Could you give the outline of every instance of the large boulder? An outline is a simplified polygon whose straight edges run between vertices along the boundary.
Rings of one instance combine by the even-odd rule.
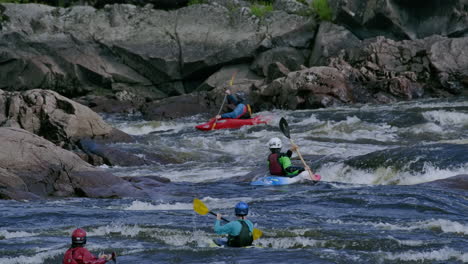
[[[355,48],[360,47],[361,41],[354,35],[348,30],[344,27],[328,22],[322,22],[319,27],[312,50],[311,55],[309,59],[309,66],[328,66],[330,58],[339,56],[339,55],[347,50]]]
[[[212,107],[210,107],[206,92],[201,92],[197,93],[194,93],[172,97],[146,104],[140,109],[142,113],[144,118],[148,120],[164,120],[173,119],[181,117],[194,115],[209,112]]]
[[[145,197],[144,193],[126,181],[100,169],[91,166],[73,153],[63,149],[48,141],[23,129],[0,127],[0,197],[17,199],[22,197],[73,196],[96,197]]]
[[[464,81],[467,77],[468,54],[464,52],[468,38],[450,39],[438,36],[428,38],[408,41],[395,41],[381,37],[374,40],[367,40],[363,42],[361,47],[347,50],[346,54],[340,57],[347,62],[343,64],[338,60],[331,60],[330,66],[341,70],[349,64],[354,68],[354,78],[365,85],[370,92],[384,92],[400,99],[414,99],[425,95],[452,94],[461,94],[468,86]]]
[[[467,50],[468,44],[468,37],[465,38],[445,39],[434,43],[430,48],[428,52],[429,59],[433,68],[437,74],[439,79],[439,83],[447,90],[455,94],[460,94],[463,92],[468,93],[468,54]]]
[[[54,90],[70,97],[80,96],[92,93],[109,95],[116,93],[124,93],[126,98],[136,101],[154,101],[169,96],[176,96],[192,91],[209,76],[225,65],[251,60],[259,48],[263,50],[283,46],[305,49],[310,46],[316,24],[309,18],[278,11],[271,12],[261,19],[255,16],[248,7],[239,3],[224,5],[214,2],[210,4],[197,4],[171,11],[155,10],[151,6],[139,7],[127,4],[117,5],[106,5],[102,10],[87,6],[76,6],[68,8],[56,8],[33,4],[24,5],[12,4],[1,4],[5,9],[2,13],[5,17],[0,35],[0,89],[9,90],[40,88]]]
[[[101,139],[108,141],[127,141],[132,140],[130,136],[112,127],[103,121],[101,117],[88,108],[75,102],[52,91],[35,89],[23,92],[5,92],[0,90],[0,126],[7,127],[15,127],[24,129],[30,132],[43,137],[59,145],[72,145],[80,139],[85,138]]]
[[[410,1],[402,0],[332,0],[330,1],[334,14],[334,21],[346,27],[361,39],[379,36],[383,36],[397,40],[422,38],[434,35],[439,35],[453,37],[468,36],[468,14],[467,10],[468,4],[465,0],[450,0],[446,1],[434,0],[414,0]]]
[[[300,51],[296,49],[288,47],[282,47],[278,48],[274,48],[261,53],[256,57],[251,66],[251,69],[257,73],[258,75],[267,77],[269,69],[272,65],[278,62],[285,66],[285,67],[291,71],[296,71],[301,69],[301,65],[305,65],[305,62],[307,55]]]
[[[328,67],[313,67],[299,71],[291,72],[285,77],[274,80],[271,84],[263,86],[255,91],[256,95],[263,99],[268,98],[267,101],[272,101],[275,107],[291,109],[326,107],[334,105],[339,105],[345,103],[350,103],[354,101],[352,89],[352,85],[348,81],[347,77],[334,68]]]

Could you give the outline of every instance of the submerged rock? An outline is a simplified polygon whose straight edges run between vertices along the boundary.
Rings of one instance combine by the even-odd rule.
[[[417,184],[423,186],[440,187],[452,189],[455,189],[468,190],[468,174],[461,174],[463,175],[458,175],[451,177],[447,178],[419,184]]]

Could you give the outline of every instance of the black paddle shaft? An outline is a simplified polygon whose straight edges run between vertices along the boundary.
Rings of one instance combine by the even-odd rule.
[[[280,129],[285,136],[289,139],[290,139],[290,132],[289,127],[287,121],[283,118],[281,118],[279,124]]]
[[[217,216],[217,214],[211,211],[209,211],[209,213],[215,216]],[[221,219],[226,222],[229,222],[229,220],[228,220],[223,217]]]

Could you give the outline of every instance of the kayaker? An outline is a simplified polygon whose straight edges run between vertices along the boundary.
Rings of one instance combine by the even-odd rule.
[[[235,107],[233,111],[228,113],[225,113],[221,115],[216,115],[216,119],[226,118],[237,119],[247,119],[251,118],[251,110],[250,112],[249,107],[245,102],[245,97],[246,97],[244,92],[237,92],[234,97],[233,95],[232,95],[230,90],[228,89],[224,92],[227,94],[227,98],[228,104],[232,104],[236,106]]]
[[[286,153],[281,153],[282,142],[279,138],[275,137],[269,140],[268,145],[270,149],[271,153],[268,157],[268,163],[270,174],[280,176],[292,177],[296,176],[302,172],[304,172],[304,168],[297,166],[292,166],[291,160],[292,152],[297,150],[298,146],[294,144],[292,146]]]
[[[62,264],[103,264],[112,259],[112,255],[103,254],[98,257],[96,257],[87,250],[84,246],[86,243],[86,234],[85,230],[79,228],[74,230],[71,237],[72,241],[71,247],[67,250],[64,256]]]
[[[254,227],[252,222],[246,219],[249,209],[248,204],[244,202],[240,202],[235,205],[234,210],[238,220],[232,221],[222,226],[221,225],[221,220],[222,216],[219,212],[217,215],[217,218],[215,222],[214,231],[218,234],[228,234],[228,239],[218,239],[214,242],[219,245],[226,245],[230,247],[241,247],[248,246],[252,245],[253,239],[253,231]]]

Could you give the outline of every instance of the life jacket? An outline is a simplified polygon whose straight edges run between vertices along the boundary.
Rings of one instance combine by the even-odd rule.
[[[102,258],[98,258],[89,252],[86,248],[82,247],[72,247],[65,253],[62,264],[84,264],[82,263],[91,264],[104,264],[106,263],[106,259]]]
[[[237,220],[242,226],[240,233],[236,236],[229,235],[227,245],[231,247],[241,247],[248,246],[252,245],[253,239],[253,235],[248,226],[246,222],[241,220]]]
[[[284,176],[285,174],[285,173],[279,161],[280,155],[279,153],[273,153],[269,155],[268,159],[269,163],[269,167],[270,173],[271,175]]]
[[[238,116],[235,118],[242,119],[250,119],[251,117],[251,112],[250,105],[248,104],[244,104],[243,112]]]
[[[65,264],[79,264],[74,260],[73,255],[74,251],[78,248],[71,248],[67,250],[64,256],[63,261],[62,263]]]

